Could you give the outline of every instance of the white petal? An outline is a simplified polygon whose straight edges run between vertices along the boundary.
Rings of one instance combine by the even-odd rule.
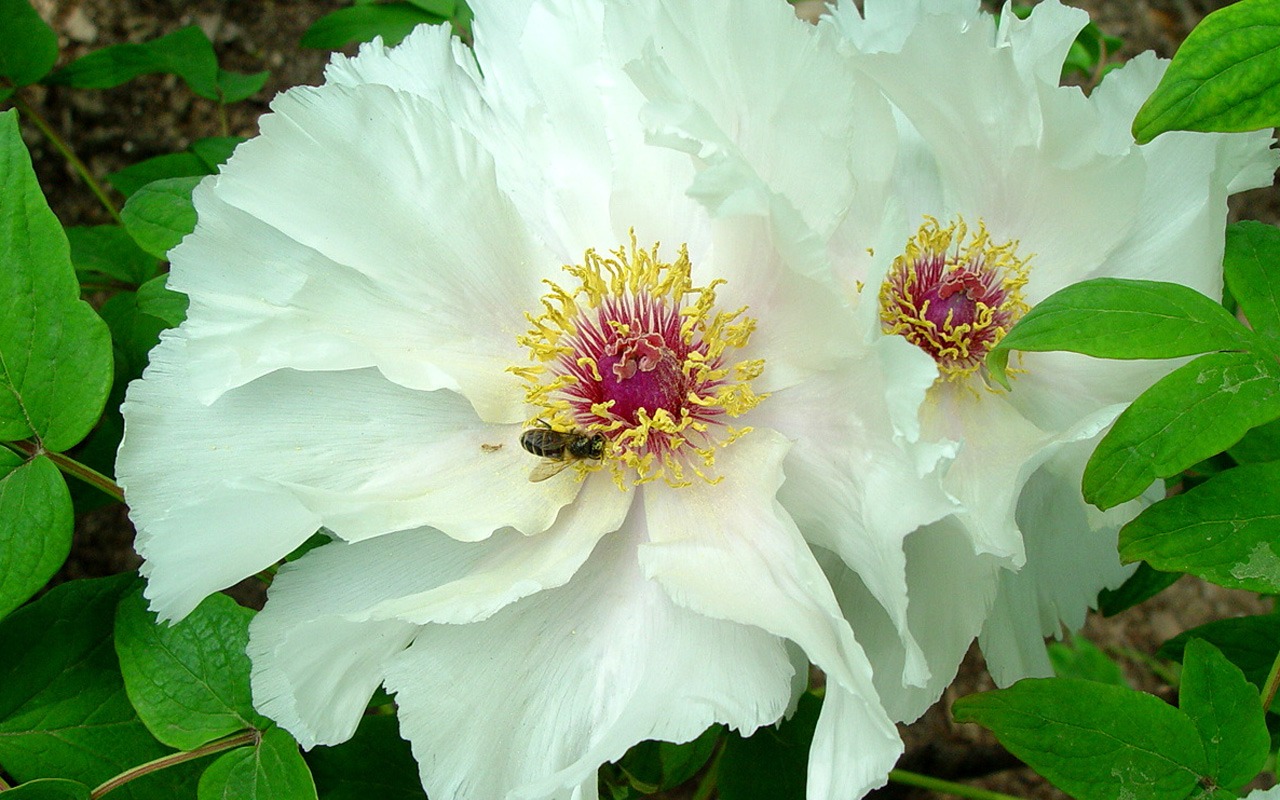
[[[780,434],[759,428],[725,449],[716,460],[724,480],[717,485],[697,484],[679,489],[645,486],[644,504],[651,543],[642,546],[640,556],[645,573],[658,581],[678,604],[711,616],[758,627],[794,641],[828,675],[827,694],[810,758],[808,797],[858,797],[883,782],[903,747],[872,686],[870,665],[843,617],[825,576],[791,519],[774,498],[782,479],[781,463],[789,446]]]
[[[639,740],[688,741],[718,720],[747,733],[778,718],[788,705],[791,670],[782,641],[756,628],[709,619],[672,604],[660,587],[645,579],[634,560],[643,520],[637,504],[635,518],[603,542],[569,584],[528,597],[478,624],[426,626],[410,649],[391,659],[386,686],[397,694],[403,735],[412,742],[427,791],[434,800],[542,798],[562,795],[592,779],[599,764],[617,758]]]
[[[116,468],[140,534],[137,544],[152,578],[150,595],[162,613],[183,615],[203,596],[274,563],[322,525],[345,538],[357,539],[430,524],[459,539],[479,539],[506,525],[531,534],[546,529],[581,487],[573,472],[535,485],[527,477],[537,459],[519,447],[521,425],[485,426],[463,398],[449,391],[419,392],[393,384],[371,369],[336,373],[275,372],[229,392],[207,407],[196,400],[184,351],[185,339],[169,335],[153,352],[144,379],[132,383],[123,408],[127,428]]]
[[[409,644],[422,625],[431,622],[463,624],[486,618],[518,599],[566,583],[587,558],[601,536],[619,527],[629,499],[604,475],[583,493],[582,502],[572,505],[549,531],[530,537],[506,530],[481,543],[461,543],[429,528],[407,531],[353,544],[334,542],[282,567],[271,587],[268,604],[252,623],[249,650],[252,661],[256,707],[294,734],[304,746],[342,742],[352,735],[371,694],[383,680],[386,660]]]
[[[783,465],[788,478],[777,495],[810,542],[835,552],[857,573],[897,625],[908,654],[907,663],[899,673],[908,684],[923,685],[930,674],[913,634],[907,627],[907,592],[903,540],[912,531],[959,509],[942,488],[936,462],[921,473],[917,455],[894,441],[890,412],[877,386],[884,382],[879,359],[873,356],[846,364],[839,373],[821,376],[773,395],[751,419],[751,424],[775,428],[795,441]],[[918,396],[916,409],[934,375],[928,371]],[[932,366],[932,360],[916,348],[908,348]]]
[[[941,383],[932,390],[922,413],[924,437],[960,441],[961,447],[944,480],[944,487],[966,508],[960,517],[972,536],[975,550],[1008,560],[1014,566],[1022,565],[1024,556],[1023,544],[1014,520],[1017,498],[1024,483],[1049,454],[1047,450],[1055,437],[1026,421],[1003,397],[989,392],[979,394],[962,385]]]
[[[1133,567],[1121,565],[1117,551],[1118,527],[1137,514],[1143,504],[1130,504],[1120,520],[1113,516],[1107,526],[1097,529],[1078,490],[1084,465],[1096,444],[1096,437],[1067,444],[1053,458],[1030,477],[1019,501],[1017,516],[1027,547],[1027,562],[1019,572],[1003,571],[996,603],[980,637],[988,668],[998,685],[1004,686],[1025,677],[1045,677],[1053,674],[1043,643],[1044,636],[1060,636],[1063,630],[1079,630],[1100,589],[1117,587],[1132,573]]]
[[[519,381],[504,369],[526,359],[514,338],[525,330],[524,314],[544,291],[538,283],[561,263],[530,240],[523,224],[496,185],[491,158],[427,100],[379,86],[300,88],[279,97],[262,123],[263,134],[239,148],[220,176],[203,184],[195,197],[201,223],[174,253],[173,287],[193,297],[189,321],[196,357],[212,359],[203,389],[205,398],[281,367],[316,369],[376,365],[393,380],[415,389],[454,388],[464,391],[487,419],[511,422],[521,418]]]
[[[916,530],[905,540],[907,625],[919,647],[927,668],[927,681],[913,686],[907,680],[908,652],[899,628],[855,573],[850,570],[839,557],[829,552],[820,557],[847,618],[871,661],[877,691],[890,717],[906,723],[915,720],[935,702],[954,678],[970,644],[978,634],[995,598],[998,582],[998,559],[975,553],[967,531],[952,517]]]
[[[1034,77],[1041,85],[1056,87],[1060,81],[1063,64],[1078,34],[1089,22],[1088,12],[1082,9],[1063,6],[1058,0],[1046,0],[1033,8],[1030,16],[1025,20],[1012,13],[1004,13],[1000,17],[995,45],[1008,47],[1021,74]]]
[[[420,25],[394,47],[386,47],[378,37],[372,42],[360,44],[356,58],[335,53],[325,71],[325,83],[352,86],[372,83],[415,94],[431,101],[442,109],[464,118],[481,116],[482,102],[479,89],[482,79],[473,52],[454,35],[450,25]]]
[[[976,19],[979,13],[979,0],[865,0],[865,19],[851,0],[838,0],[823,24],[832,24],[862,52],[898,52],[924,13],[935,15],[953,15],[969,21]]]

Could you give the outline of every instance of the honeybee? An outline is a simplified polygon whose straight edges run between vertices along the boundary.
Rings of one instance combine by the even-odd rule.
[[[535,427],[524,430],[520,438],[520,444],[528,452],[542,459],[532,470],[528,479],[532,482],[540,482],[557,475],[571,464],[583,459],[598,460],[604,456],[605,437],[598,433],[591,434],[580,431],[557,431],[539,420],[544,427]]]

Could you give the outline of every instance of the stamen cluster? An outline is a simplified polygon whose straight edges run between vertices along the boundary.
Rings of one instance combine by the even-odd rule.
[[[588,249],[581,264],[563,267],[578,284],[571,292],[550,281],[542,315],[527,315],[533,328],[517,341],[529,349],[533,365],[510,368],[528,382],[526,399],[535,410],[530,422],[541,421],[559,430],[601,433],[607,440],[603,459],[620,487],[661,479],[673,486],[689,485],[694,475],[714,483],[715,452],[750,430],[728,426],[726,419],[744,414],[763,399],[750,388],[750,381],[762,374],[763,360],[730,361],[730,352],[745,346],[756,324],[743,307],[733,312],[717,311],[715,289],[722,281],[694,288],[687,248],[682,246],[674,263],[662,262],[656,244],[648,250],[638,248],[633,234],[630,245],[605,256]],[[594,465],[582,463],[579,470],[593,469]]]
[[[1027,260],[1016,256],[1017,240],[993,245],[983,222],[972,235],[962,219],[943,229],[936,219],[929,217],[894,261],[879,293],[881,327],[887,334],[899,334],[931,355],[938,364],[943,381],[959,381],[979,370],[987,353],[1028,309],[1022,290],[1027,281]]]

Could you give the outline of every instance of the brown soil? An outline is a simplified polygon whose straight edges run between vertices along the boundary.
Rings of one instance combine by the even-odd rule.
[[[88,51],[114,43],[144,41],[195,22],[213,39],[223,67],[243,72],[272,71],[267,87],[252,99],[229,108],[224,123],[215,104],[193,96],[175,76],[149,76],[113,90],[88,91],[33,87],[26,96],[99,176],[152,156],[179,151],[198,138],[228,134],[252,136],[270,97],[289,86],[318,83],[327,55],[297,45],[305,28],[324,13],[346,5],[342,0],[262,0],[256,3],[207,0],[34,0],[35,6],[60,34],[63,64]],[[1027,798],[1066,797],[1010,758],[984,730],[949,722],[949,704],[955,698],[990,687],[979,656],[973,652],[941,704],[903,732],[909,745],[903,766],[940,777],[968,780],[988,788]],[[1161,642],[1179,632],[1214,619],[1270,610],[1257,596],[1223,590],[1186,577],[1160,597],[1113,619],[1091,618],[1084,635],[1108,650],[1153,654]],[[1106,32],[1124,38],[1123,58],[1150,48],[1167,57],[1203,14],[1228,3],[1222,0],[1078,0]],[[111,574],[137,565],[130,546],[132,532],[120,507],[87,513],[79,520],[74,550],[59,579]],[[103,223],[110,221],[60,157],[32,127],[23,127],[41,182],[57,215],[66,225]],[[1274,188],[1255,191],[1233,201],[1238,216],[1275,221],[1280,217],[1280,196]],[[1128,678],[1139,688],[1165,694],[1169,689],[1137,661],[1124,661]],[[915,800],[941,795],[892,785],[876,797]]]

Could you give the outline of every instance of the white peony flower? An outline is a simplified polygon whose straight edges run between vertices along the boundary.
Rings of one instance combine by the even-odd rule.
[[[964,509],[906,537],[907,593],[902,599],[915,641],[902,635],[894,606],[885,611],[866,601],[863,576],[828,563],[843,606],[875,666],[876,685],[893,716],[911,720],[939,696],[975,635],[998,684],[1051,673],[1042,638],[1081,625],[1100,588],[1117,586],[1129,573],[1116,555],[1116,532],[1143,507],[1138,500],[1104,514],[1084,504],[1079,489],[1084,462],[1118,412],[1177,363],[1103,361],[1068,353],[1027,353],[1014,363],[1011,392],[987,382],[982,361],[990,348],[1030,307],[1069,283],[1105,276],[1179,282],[1219,299],[1227,195],[1270,183],[1277,162],[1269,134],[1170,133],[1137,147],[1128,131],[1138,109],[1157,84],[1166,64],[1147,52],[1112,73],[1090,94],[1058,84],[1064,57],[1088,14],[1045,0],[1022,22],[1007,8],[998,23],[973,0],[866,0],[865,17],[844,0],[823,24],[839,32],[860,75],[870,77],[896,109],[901,151],[883,195],[863,199],[827,239],[832,264],[852,293],[869,337],[906,340],[935,361],[937,377],[918,408],[896,417],[899,436],[920,446],[958,445],[942,485]],[[906,669],[917,641],[928,655],[928,680]],[[884,211],[858,214],[870,201]]]
[[[255,703],[307,746],[345,741],[380,683],[392,691],[432,799],[595,797],[596,768],[644,738],[686,742],[717,721],[747,733],[782,718],[807,679],[806,658],[827,672],[826,695],[809,762],[809,797],[857,797],[884,781],[902,746],[873,688],[870,665],[796,522],[824,521],[826,531],[885,522],[901,536],[953,509],[929,472],[941,459],[894,446],[879,372],[886,354],[915,365],[896,390],[922,396],[934,376],[932,360],[897,338],[863,348],[808,229],[835,226],[854,173],[832,166],[893,151],[894,119],[880,96],[855,80],[831,33],[806,26],[774,0],[475,0],[475,55],[440,28],[421,28],[395,49],[375,43],[329,65],[325,85],[281,94],[256,137],[195,192],[199,226],[172,254],[171,286],[191,297],[187,322],[164,336],[144,377],[129,388],[118,474],[130,502],[152,606],[166,619],[184,616],[206,595],[274,564],[322,527],[337,540],[282,567],[250,632]],[[750,184],[707,212],[718,173],[706,160],[647,143],[640,81],[680,84],[710,126],[734,133],[723,145],[755,166]],[[868,587],[886,598],[906,597],[900,553],[872,543],[848,548]],[[862,490],[907,500],[889,515],[862,507]],[[843,464],[837,484],[805,464]]]

